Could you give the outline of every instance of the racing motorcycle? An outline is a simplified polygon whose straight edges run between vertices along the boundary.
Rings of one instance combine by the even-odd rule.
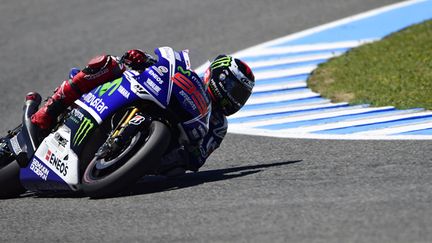
[[[37,110],[41,102],[41,96],[34,92],[28,94],[25,101],[22,124],[9,132],[7,136],[0,139],[0,146],[4,152],[0,157],[0,196],[7,197],[18,195],[26,190],[38,193],[49,192],[82,192],[91,197],[105,197],[120,191],[145,175],[154,173],[160,165],[161,158],[172,149],[198,140],[203,137],[208,130],[209,118],[211,110],[210,100],[206,92],[206,88],[198,75],[190,69],[190,60],[187,50],[175,51],[168,46],[154,49],[159,61],[141,73],[132,70],[124,72],[121,78],[106,83],[85,94],[59,118],[56,127],[42,139],[36,126],[31,123],[31,117]]]

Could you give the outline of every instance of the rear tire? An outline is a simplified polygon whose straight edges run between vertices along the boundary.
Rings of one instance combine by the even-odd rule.
[[[19,165],[15,160],[7,165],[0,169],[0,198],[4,199],[5,198],[11,198],[19,196],[21,194],[26,191],[24,187],[21,185],[19,177],[20,169]]]
[[[82,189],[85,194],[93,198],[99,198],[109,196],[120,191],[124,188],[140,179],[145,173],[150,171],[155,168],[161,157],[170,143],[171,135],[170,129],[164,124],[158,121],[153,121],[150,126],[147,137],[144,133],[140,132],[135,135],[130,143],[126,148],[118,157],[108,161],[94,157],[87,167],[83,175],[82,182]]]

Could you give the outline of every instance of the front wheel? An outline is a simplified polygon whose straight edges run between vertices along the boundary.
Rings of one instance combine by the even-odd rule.
[[[158,121],[154,121],[150,124],[149,131],[145,132],[139,132],[131,138],[129,142],[120,153],[116,157],[102,158],[94,157],[87,167],[83,175],[82,182],[82,190],[89,196],[95,198],[105,197],[118,192],[122,189],[138,180],[147,172],[151,170],[156,166],[169,144],[171,137],[170,129],[164,124]]]

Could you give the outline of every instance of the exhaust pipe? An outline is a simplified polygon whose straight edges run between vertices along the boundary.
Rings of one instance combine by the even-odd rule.
[[[38,136],[40,132],[38,127],[31,122],[31,118],[33,114],[37,111],[42,99],[40,95],[36,92],[31,92],[26,95],[25,103],[23,109],[23,125],[22,129],[21,134],[29,143],[27,143],[27,158],[31,157],[34,153],[40,142]]]

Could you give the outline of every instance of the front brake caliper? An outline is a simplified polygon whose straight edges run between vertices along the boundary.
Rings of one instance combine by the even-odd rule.
[[[136,112],[134,115],[125,122],[109,136],[107,140],[100,148],[96,154],[96,157],[101,158],[109,158],[114,157],[120,153],[125,146],[130,143],[131,139],[136,135],[138,131],[145,131],[149,130],[144,128],[149,126],[152,122],[152,118]]]

